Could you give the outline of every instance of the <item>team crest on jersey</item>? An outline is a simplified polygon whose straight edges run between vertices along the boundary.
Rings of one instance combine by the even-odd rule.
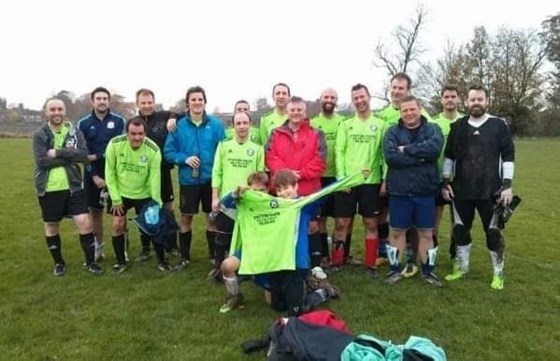
[[[279,207],[279,204],[277,200],[274,199],[270,201],[270,206],[273,210],[274,209]]]
[[[144,154],[140,156],[140,160],[142,163],[146,163],[148,160],[148,156]]]
[[[115,123],[113,121],[109,121],[107,124],[107,128],[110,129],[114,129],[115,127]]]
[[[254,155],[255,151],[251,148],[250,148],[248,149],[247,150],[247,155],[251,157]]]
[[[378,126],[374,124],[371,124],[370,126],[370,130],[371,132],[375,132],[378,128]]]

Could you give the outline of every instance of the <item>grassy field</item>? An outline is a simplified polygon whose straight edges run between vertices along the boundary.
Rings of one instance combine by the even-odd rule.
[[[134,264],[128,273],[115,277],[108,272],[99,278],[86,274],[82,267],[82,256],[73,224],[69,220],[63,223],[61,234],[68,272],[63,278],[52,277],[52,262],[45,245],[42,222],[32,183],[31,143],[26,139],[0,139],[0,183],[2,192],[0,214],[0,360],[263,360],[263,354],[244,356],[238,347],[243,340],[260,337],[271,321],[280,316],[265,305],[259,291],[250,283],[241,284],[247,300],[246,309],[223,315],[217,311],[225,296],[224,288],[209,283],[204,279],[209,267],[200,219],[195,228],[193,264],[187,271],[166,275],[157,271],[153,260],[143,264]],[[388,287],[380,280],[370,281],[361,268],[349,268],[331,278],[343,291],[343,299],[331,301],[328,306],[344,319],[355,333],[364,333],[403,344],[410,335],[428,337],[444,348],[450,360],[560,360],[560,188],[556,182],[560,177],[560,140],[522,140],[517,142],[516,180],[513,187],[524,200],[506,229],[506,288],[500,292],[490,290],[491,264],[478,222],[475,227],[469,279],[436,289],[425,286],[418,279],[406,280],[395,287]],[[438,273],[442,276],[451,268],[446,252],[440,252]],[[361,230],[354,235],[354,254],[361,255]],[[139,253],[139,241],[136,233],[132,233],[131,255]],[[102,266],[109,269],[113,261],[113,251],[108,249]],[[447,248],[448,221],[442,227],[442,248]],[[106,240],[110,233],[106,227]]]

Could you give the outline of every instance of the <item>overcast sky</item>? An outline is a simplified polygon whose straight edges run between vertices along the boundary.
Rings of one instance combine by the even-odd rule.
[[[23,102],[26,107],[39,109],[46,98],[64,89],[79,95],[89,92],[98,85],[104,86],[132,101],[136,90],[141,87],[151,88],[156,94],[156,100],[168,107],[183,97],[188,86],[201,85],[207,90],[209,111],[217,107],[223,111],[229,111],[237,99],[245,98],[252,103],[261,96],[270,99],[272,85],[279,81],[289,83],[293,94],[309,99],[316,99],[323,88],[331,86],[339,91],[341,101],[349,103],[349,88],[359,81],[378,91],[386,80],[384,73],[372,65],[374,48],[379,38],[388,39],[393,28],[410,19],[418,2],[410,0],[376,1],[367,0],[321,1],[289,0],[278,1],[256,0],[149,1],[145,0],[128,1],[108,0],[85,1],[41,0],[4,0],[2,4],[0,70],[0,97],[5,97],[11,103]],[[456,1],[435,0],[424,2],[430,13],[421,39],[433,57],[440,56],[442,47],[448,39],[458,43],[470,41],[475,26],[484,25],[491,34],[500,26],[515,28],[538,28],[544,19],[559,12],[560,6],[555,1],[536,0],[525,2],[478,0]]]

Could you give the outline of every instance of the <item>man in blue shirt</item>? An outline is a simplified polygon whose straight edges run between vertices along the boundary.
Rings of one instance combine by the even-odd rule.
[[[84,135],[89,153],[88,158],[89,164],[85,167],[84,174],[84,188],[86,192],[87,200],[93,227],[96,238],[96,247],[95,258],[97,260],[103,257],[103,207],[110,208],[110,200],[106,188],[104,169],[105,169],[105,150],[111,138],[123,134],[124,130],[125,119],[121,116],[111,111],[109,107],[111,94],[105,87],[97,87],[92,91],[90,96],[93,108],[91,112],[83,117],[77,122],[77,126]]]

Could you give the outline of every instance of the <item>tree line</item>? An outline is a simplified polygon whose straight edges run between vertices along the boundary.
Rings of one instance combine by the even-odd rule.
[[[514,134],[518,136],[560,136],[560,53],[560,13],[549,17],[543,21],[539,29],[518,29],[502,27],[492,34],[483,26],[474,27],[471,40],[464,44],[459,44],[449,41],[442,45],[441,55],[435,59],[425,59],[426,50],[423,46],[423,32],[429,20],[429,13],[423,5],[419,5],[415,10],[406,24],[397,26],[393,31],[389,42],[377,41],[373,65],[385,69],[388,78],[398,72],[406,72],[416,81],[412,92],[425,101],[425,105],[433,114],[441,111],[440,92],[444,84],[455,84],[464,92],[460,95],[465,99],[465,92],[470,84],[481,84],[487,88],[489,93],[489,113],[506,118]],[[379,97],[386,100],[387,89]]]
[[[424,105],[432,114],[441,111],[440,90],[444,84],[454,84],[465,91],[471,83],[483,84],[489,90],[489,113],[506,118],[516,136],[560,136],[560,34],[560,13],[546,18],[538,29],[517,29],[505,27],[500,28],[494,33],[489,33],[484,26],[475,27],[470,42],[459,44],[449,41],[442,45],[441,55],[435,59],[426,59],[427,50],[423,45],[423,33],[429,21],[429,13],[423,5],[419,5],[410,16],[409,21],[394,28],[388,41],[378,40],[375,47],[373,65],[384,69],[387,77],[385,84],[389,83],[388,79],[397,72],[406,72],[414,81],[412,92],[424,101]],[[76,96],[72,92],[64,90],[54,95],[64,101],[69,119],[76,119],[91,110],[89,94]],[[6,99],[0,96],[0,121],[18,122],[24,120],[25,108],[21,103],[14,109],[8,109]],[[129,118],[135,114],[134,103],[125,101],[126,97],[113,93],[111,108]],[[272,109],[266,98],[255,99],[257,115]],[[316,99],[307,101],[309,113],[314,114],[320,111],[320,102]],[[388,101],[388,88],[382,88],[373,96]],[[179,99],[172,110],[181,111],[185,109],[184,99]],[[349,104],[339,104],[339,109],[347,114],[352,110]]]

